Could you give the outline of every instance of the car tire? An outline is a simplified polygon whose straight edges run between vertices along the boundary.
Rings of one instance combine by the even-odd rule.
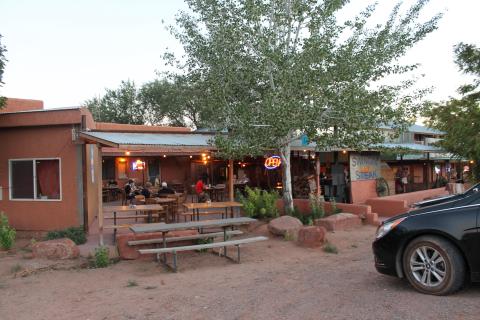
[[[458,249],[449,241],[443,238],[436,236],[422,236],[415,239],[409,243],[404,252],[403,259],[403,269],[408,280],[413,287],[420,292],[433,295],[446,295],[451,294],[459,290],[464,285],[466,271],[465,262]]]

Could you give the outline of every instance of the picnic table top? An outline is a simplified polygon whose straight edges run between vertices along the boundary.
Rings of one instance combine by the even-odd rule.
[[[233,201],[229,201],[225,202],[221,202],[201,203],[185,203],[182,205],[188,209],[199,209],[220,208],[242,207],[243,206],[241,203]]]
[[[142,211],[151,211],[162,210],[163,208],[161,205],[157,204],[151,204],[147,205],[136,205],[135,207],[125,206],[104,206],[103,208],[103,212],[121,212]]]
[[[233,218],[212,220],[198,221],[189,222],[181,223],[173,223],[169,224],[161,223],[139,224],[131,225],[129,229],[135,233],[160,232],[164,232],[182,230],[202,228],[211,227],[225,227],[241,225],[249,224],[256,221],[256,219],[245,217],[238,218]]]

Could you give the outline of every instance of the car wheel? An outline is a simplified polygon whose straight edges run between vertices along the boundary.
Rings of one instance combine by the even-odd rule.
[[[459,290],[464,283],[466,270],[464,260],[457,248],[447,240],[440,237],[432,236],[423,236],[415,239],[408,245],[404,253],[403,260],[403,266],[407,279],[414,288],[423,293],[435,295],[447,295]]]

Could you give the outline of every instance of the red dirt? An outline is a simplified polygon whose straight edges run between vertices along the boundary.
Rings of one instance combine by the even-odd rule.
[[[20,251],[14,256],[0,256],[0,315],[1,320],[44,319],[273,319],[478,319],[480,286],[469,286],[458,294],[447,297],[436,297],[416,293],[405,281],[379,274],[374,270],[371,243],[375,227],[365,226],[353,231],[342,231],[327,234],[329,241],[337,246],[339,254],[324,253],[320,248],[312,249],[304,248],[278,238],[245,246],[242,250],[242,264],[235,264],[208,253],[185,253],[179,256],[180,269],[178,274],[168,272],[152,261],[123,261],[105,269],[52,270],[36,273],[25,277],[13,278],[11,268],[17,264],[24,266],[39,265],[42,261],[22,259]],[[265,225],[257,229],[256,234],[265,234]],[[129,281],[134,282],[137,286],[128,286]]]

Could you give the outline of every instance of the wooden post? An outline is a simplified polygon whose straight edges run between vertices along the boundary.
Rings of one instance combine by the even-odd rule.
[[[98,216],[99,236],[99,245],[102,246],[104,245],[103,236],[103,224],[104,220],[103,213],[103,205],[102,182],[102,155],[101,146],[97,143],[97,152],[96,163],[94,163],[94,167],[96,171],[95,174],[97,183],[98,191],[98,213],[97,218]]]
[[[320,175],[321,166],[320,165],[319,153],[315,153],[316,169],[316,191],[317,199],[321,194]]]
[[[230,201],[234,201],[234,182],[233,184],[234,163],[232,159],[229,159],[228,164],[228,181],[229,195],[229,199]]]

